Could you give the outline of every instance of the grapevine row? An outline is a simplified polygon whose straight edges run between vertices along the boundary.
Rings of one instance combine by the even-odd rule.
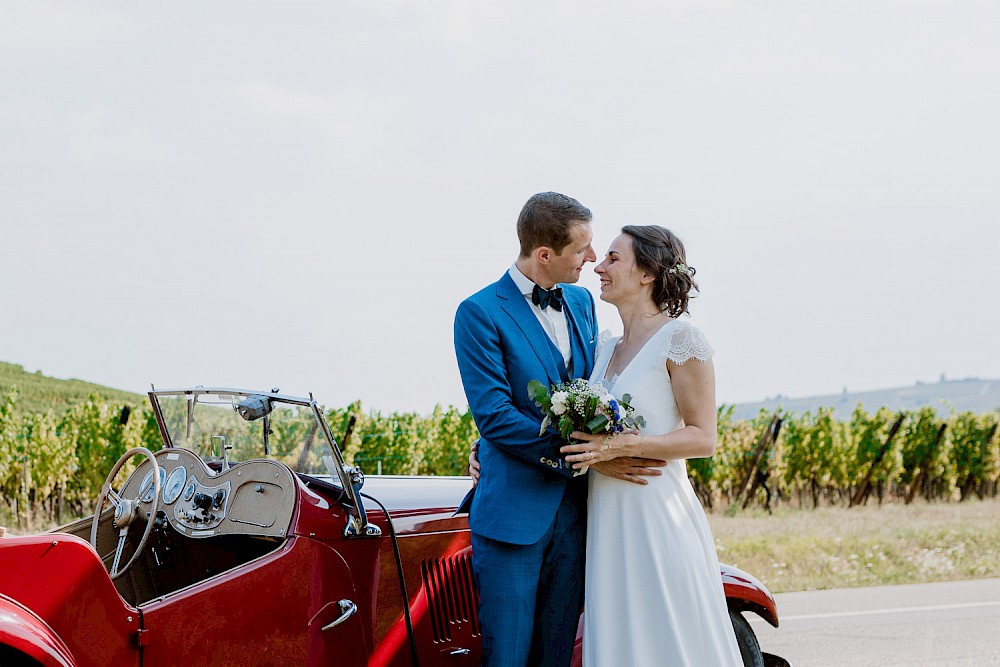
[[[996,434],[1000,413],[954,412],[944,420],[931,408],[896,414],[884,408],[870,414],[859,404],[849,421],[838,421],[827,407],[799,415],[762,412],[752,420],[734,420],[732,406],[719,409],[718,446],[714,457],[688,461],[688,473],[697,494],[707,509],[756,504],[769,508],[779,504],[808,507],[830,504],[849,506],[868,502],[959,501],[972,497],[996,497],[1000,473],[1000,451]],[[95,395],[73,405],[62,415],[18,410],[16,391],[0,397],[0,520],[21,526],[49,525],[88,513],[112,465],[128,449],[141,445],[157,450],[160,440],[150,408],[132,408]],[[469,445],[479,436],[469,410],[436,407],[431,414],[365,412],[359,402],[325,412],[348,460],[361,465],[367,474],[465,475]],[[276,436],[275,450],[294,458],[310,427],[305,423]]]

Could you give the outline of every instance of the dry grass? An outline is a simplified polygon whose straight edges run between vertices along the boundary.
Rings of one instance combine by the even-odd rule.
[[[830,507],[815,510],[779,509],[772,516],[760,510],[709,514],[720,560],[746,570],[763,581],[773,593],[792,591],[938,581],[1000,576],[1000,499],[959,503],[928,503],[873,505],[858,508]],[[6,524],[9,532],[21,533],[47,529],[52,525],[33,525],[31,529],[20,530],[0,511],[0,525]]]
[[[720,560],[744,569],[758,577],[774,592],[940,581],[1000,576],[1000,500],[957,503],[870,506],[850,509],[835,507],[813,510],[779,509],[772,515],[759,511],[709,515]]]

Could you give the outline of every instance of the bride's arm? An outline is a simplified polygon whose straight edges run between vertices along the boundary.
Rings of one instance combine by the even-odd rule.
[[[716,446],[717,421],[714,368],[711,360],[703,361],[692,359],[682,364],[666,361],[677,405],[685,426],[670,433],[659,435],[641,435],[634,433],[620,433],[611,437],[574,432],[571,437],[582,442],[562,447],[561,452],[568,454],[565,460],[576,468],[624,456],[660,459],[682,459],[708,457],[714,453]]]

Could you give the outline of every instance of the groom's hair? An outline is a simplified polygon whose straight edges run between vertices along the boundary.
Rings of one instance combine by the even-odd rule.
[[[520,255],[527,258],[537,247],[548,247],[558,255],[570,242],[570,231],[575,224],[590,223],[592,219],[591,211],[574,198],[555,192],[544,192],[533,195],[524,205],[519,215],[517,223],[517,231],[520,244]]]

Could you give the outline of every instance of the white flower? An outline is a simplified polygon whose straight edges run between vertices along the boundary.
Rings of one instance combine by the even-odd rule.
[[[567,409],[567,402],[569,398],[568,392],[564,391],[557,391],[552,395],[551,410],[556,415],[561,415],[565,413]]]

